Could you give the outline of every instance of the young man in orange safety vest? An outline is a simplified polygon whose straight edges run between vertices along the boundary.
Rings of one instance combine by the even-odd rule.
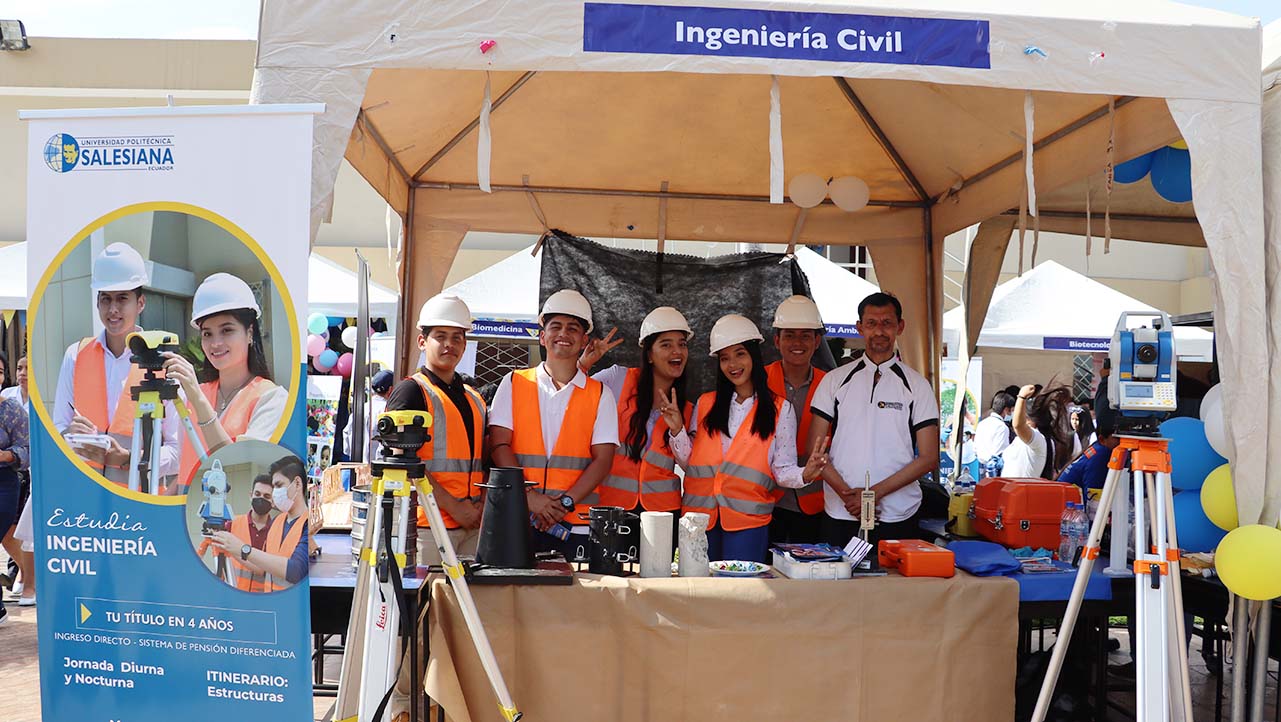
[[[455,552],[464,555],[475,555],[479,534],[481,495],[477,485],[484,483],[484,437],[486,430],[487,406],[477,391],[463,382],[456,369],[466,349],[466,335],[473,325],[470,310],[458,296],[441,294],[430,299],[420,308],[418,346],[424,355],[425,363],[412,377],[396,383],[385,404],[388,411],[408,410],[427,411],[432,415],[431,439],[418,450],[433,483],[433,492]],[[424,507],[420,504],[418,510],[418,563],[426,565],[441,564],[440,554],[432,537]]]
[[[61,365],[52,412],[53,423],[60,433],[71,436],[73,450],[109,480],[124,485],[128,478],[136,402],[130,397],[130,389],[141,381],[144,372],[132,362],[127,340],[128,334],[142,330],[137,322],[147,304],[142,288],[150,282],[143,256],[128,244],[117,242],[109,245],[93,261],[90,286],[95,295],[98,317],[104,328],[100,334],[71,344],[67,349]],[[179,420],[171,404],[166,403],[162,429],[162,445],[158,461],[160,476],[166,477],[178,474],[180,458]],[[85,435],[102,436],[105,445],[80,443]],[[151,489],[150,493],[160,493],[160,489]]]
[[[812,366],[813,357],[823,340],[825,328],[814,300],[802,295],[794,295],[787,298],[777,307],[773,322],[773,343],[780,353],[780,360],[766,366],[769,387],[776,397],[786,398],[797,418],[797,463],[804,466],[810,449],[808,433],[812,420],[811,403],[814,393],[826,372]],[[798,489],[785,489],[775,506],[770,528],[770,543],[815,543],[820,541],[820,521],[824,506],[823,481],[819,479]]]
[[[259,550],[265,550],[273,519],[271,515],[273,489],[272,476],[260,473],[254,480],[251,487],[251,510],[245,514],[235,517],[227,530],[242,543]],[[243,591],[259,593],[268,591],[267,573],[238,560],[238,555],[229,553],[226,557],[231,575],[230,584]],[[212,539],[205,539],[198,548],[197,555],[203,559],[208,547],[214,544]]]
[[[535,367],[509,373],[497,389],[490,412],[490,431],[494,466],[523,467],[526,480],[536,484],[526,492],[536,528],[535,547],[539,550],[556,550],[572,561],[587,549],[587,515],[590,506],[600,503],[597,488],[609,473],[618,442],[617,412],[614,394],[600,382],[588,377],[577,365],[593,328],[591,305],[578,291],[562,290],[550,295],[541,309],[539,342],[546,352],[546,361]],[[572,530],[566,540],[548,532],[557,524]]]
[[[266,591],[282,591],[295,585],[307,575],[309,563],[309,510],[306,495],[304,465],[296,456],[289,455],[279,459],[269,467],[272,486],[272,504],[280,513],[268,527],[264,549],[257,549],[229,531],[217,531],[212,534],[213,543],[246,568],[267,575]]]

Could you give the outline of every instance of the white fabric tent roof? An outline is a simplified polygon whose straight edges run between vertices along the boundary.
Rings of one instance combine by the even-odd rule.
[[[26,242],[19,242],[0,249],[0,309],[9,310],[26,310],[29,298],[27,291],[26,264]]]
[[[1125,311],[1156,311],[1152,307],[1053,261],[1045,261],[1029,271],[996,287],[978,342],[979,347],[1079,352],[1106,352],[1118,318]],[[1175,327],[1176,353],[1180,359],[1194,361],[1212,361],[1213,334],[1200,328]],[[958,306],[943,315],[944,335],[950,353],[954,353],[958,343],[962,308]]]
[[[356,315],[358,294],[356,276],[354,272],[323,256],[312,254],[309,259],[308,276],[308,313],[321,313],[331,316],[352,317]],[[396,293],[370,280],[368,294],[370,318],[395,319],[398,297]]]
[[[465,301],[477,321],[472,336],[525,337],[537,324],[541,259],[530,254],[531,246],[447,288],[444,292],[457,295]],[[797,247],[795,256],[810,284],[811,291],[830,336],[855,337],[854,325],[857,320],[857,305],[862,298],[878,290],[877,286],[842,268],[809,248]]]

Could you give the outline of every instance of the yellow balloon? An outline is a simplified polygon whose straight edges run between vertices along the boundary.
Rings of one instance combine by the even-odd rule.
[[[1221,580],[1228,589],[1239,596],[1258,601],[1270,600],[1281,596],[1281,530],[1263,525],[1246,525],[1229,532],[1220,542],[1215,555],[1216,569]]]
[[[1238,516],[1232,477],[1229,464],[1223,464],[1212,471],[1205,479],[1200,491],[1201,506],[1212,523],[1223,530],[1231,531],[1239,526]]]
[[[1169,147],[1176,149],[1183,150],[1188,150],[1188,146],[1186,141],[1182,140],[1177,142],[1170,145]]]

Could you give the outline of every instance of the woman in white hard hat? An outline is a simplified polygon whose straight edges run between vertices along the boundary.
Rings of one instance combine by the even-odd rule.
[[[288,397],[288,390],[273,383],[263,346],[260,324],[261,310],[250,288],[243,280],[226,273],[214,273],[201,283],[194,296],[191,325],[199,331],[205,361],[198,370],[186,358],[173,353],[166,353],[165,369],[167,377],[178,381],[185,395],[198,430],[208,453],[241,438],[268,441],[281,420]],[[197,451],[184,443],[178,483],[170,486],[169,493],[184,494],[198,463]]]
[[[591,375],[613,391],[618,401],[619,451],[615,454],[610,474],[598,488],[601,504],[636,511],[681,512],[681,481],[676,471],[670,437],[682,432],[690,421],[692,408],[687,396],[685,371],[688,359],[688,342],[693,334],[685,317],[675,308],[665,306],[654,309],[643,320],[640,329],[641,362],[638,369],[615,365]],[[580,367],[587,371],[608,350],[623,342],[613,339],[614,329],[603,340],[592,342],[580,358]]]
[[[709,514],[708,542],[710,560],[766,561],[773,508],[784,488],[798,488],[818,478],[827,463],[827,438],[817,441],[804,468],[797,465],[795,417],[788,402],[770,391],[760,346],[764,340],[754,323],[739,314],[721,316],[710,333],[710,352],[719,361],[715,390],[702,395],[695,406],[692,439],[683,431],[672,439],[676,458],[686,470],[682,510]]]

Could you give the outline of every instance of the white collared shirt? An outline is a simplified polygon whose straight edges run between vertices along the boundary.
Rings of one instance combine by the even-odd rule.
[[[803,468],[797,464],[796,447],[796,416],[789,402],[783,399],[782,408],[776,418],[776,426],[768,452],[768,461],[776,483],[785,488],[800,488],[806,485],[803,476]],[[739,403],[736,393],[731,399],[728,424],[728,435],[721,435],[722,454],[727,453],[734,437],[744,423],[751,424],[756,398],[756,394]],[[673,454],[682,468],[687,467],[692,448],[691,434],[700,433],[697,428],[700,411],[696,403],[688,434],[683,428],[679,434],[670,437]]]
[[[1010,427],[1005,423],[1004,419],[991,411],[988,416],[983,419],[977,424],[972,445],[979,460],[984,463],[993,457],[1000,455],[1010,443]]]
[[[539,407],[545,453],[551,457],[560,432],[574,388],[585,388],[587,375],[579,368],[571,381],[558,389],[554,380],[546,369],[545,363],[539,363],[536,373]],[[619,444],[617,410],[615,397],[609,386],[602,384],[602,392],[595,416],[591,444]],[[511,373],[504,377],[497,390],[489,410],[488,425],[514,429],[511,384]]]

